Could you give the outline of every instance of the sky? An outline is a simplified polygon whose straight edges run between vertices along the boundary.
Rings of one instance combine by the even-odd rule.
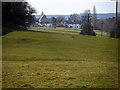
[[[69,15],[75,13],[79,14],[84,12],[86,9],[90,9],[92,13],[93,7],[95,5],[97,13],[115,13],[115,1],[109,0],[27,0],[30,4],[31,6],[35,8],[38,13],[36,13],[40,15],[42,11],[47,15]]]

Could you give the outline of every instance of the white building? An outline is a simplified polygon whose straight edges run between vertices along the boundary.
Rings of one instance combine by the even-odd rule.
[[[81,25],[77,23],[67,23],[68,28],[81,28]]]
[[[39,25],[42,26],[52,26],[52,25],[49,21],[49,20],[43,12],[42,13],[38,21],[39,21]]]

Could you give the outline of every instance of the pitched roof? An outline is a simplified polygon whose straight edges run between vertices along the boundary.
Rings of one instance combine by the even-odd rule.
[[[42,23],[47,22],[48,22],[48,20],[45,14],[42,14],[39,20],[39,22],[44,22]]]

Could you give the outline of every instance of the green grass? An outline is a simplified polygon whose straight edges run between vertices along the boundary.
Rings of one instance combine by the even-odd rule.
[[[79,35],[79,34],[81,31],[81,29],[65,28],[57,27],[58,28],[48,27],[32,27],[28,29],[30,30],[34,31],[32,30],[36,31],[49,32],[57,33],[68,34],[73,34],[76,35],[74,34],[78,35]],[[97,37],[108,37],[109,35],[110,34],[104,31],[103,32],[103,36],[101,36],[101,30],[94,30],[96,34]]]
[[[23,31],[25,32],[13,32],[3,36],[3,75],[2,80],[3,88],[9,88],[7,87],[14,88],[18,87],[21,88],[25,87],[42,88],[82,88],[117,88],[118,86],[118,65],[117,58],[118,54],[117,50],[118,44],[117,39],[109,38],[101,37],[103,38],[84,35],[68,34],[53,33],[43,32],[27,32]]]
[[[79,34],[80,33],[80,29],[74,29],[66,28],[56,27],[58,28],[50,27],[32,27],[28,29],[30,30],[34,31],[32,30],[36,31],[49,32],[56,33],[69,34]]]

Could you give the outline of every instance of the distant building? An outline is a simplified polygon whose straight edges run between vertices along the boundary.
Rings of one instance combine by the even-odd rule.
[[[53,25],[51,19],[52,18],[47,18],[45,14],[42,12],[40,16],[36,22],[36,24],[38,24],[40,26],[45,26],[52,27]],[[77,22],[64,21],[60,23],[56,22],[56,27],[61,27],[74,28],[81,28],[81,25]]]
[[[81,28],[81,25],[79,23],[73,22],[66,22],[67,27],[70,28],[79,28],[77,29]]]
[[[52,23],[51,25],[50,21],[43,12],[42,13],[38,21],[39,25],[42,26],[52,26]]]

